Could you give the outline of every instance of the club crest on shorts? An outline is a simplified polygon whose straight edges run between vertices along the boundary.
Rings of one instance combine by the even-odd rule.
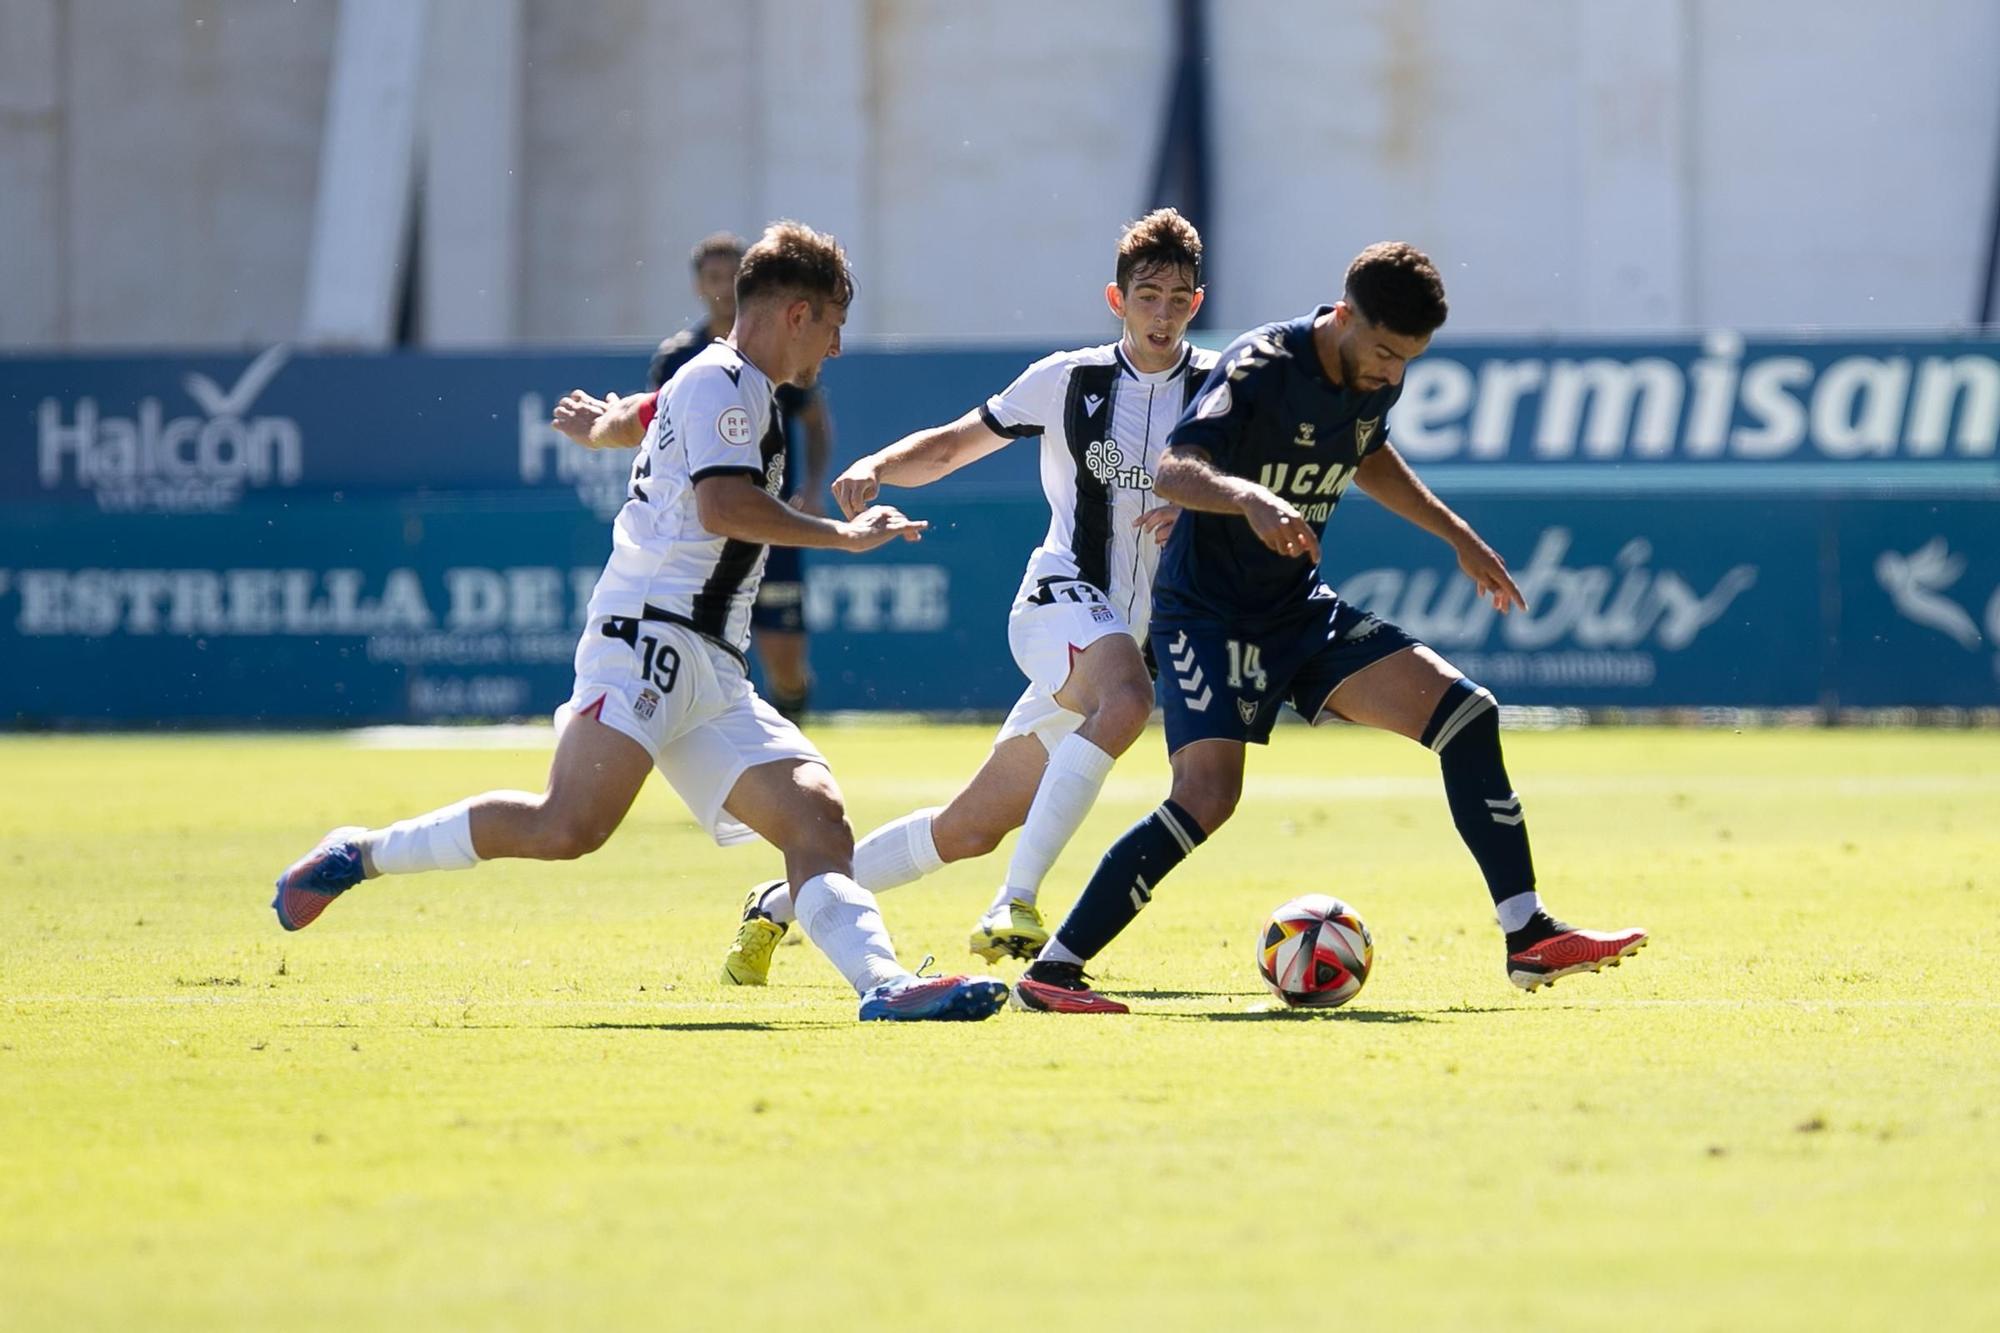
[[[1094,621],[1100,623],[1111,623],[1114,619],[1114,614],[1110,608],[1100,604],[1092,606],[1091,614]]]
[[[654,716],[662,697],[652,687],[646,687],[640,691],[633,704],[633,712],[642,720],[651,720]]]
[[[1247,726],[1254,722],[1261,702],[1255,699],[1245,699],[1239,698],[1236,702],[1236,708],[1243,723]]]

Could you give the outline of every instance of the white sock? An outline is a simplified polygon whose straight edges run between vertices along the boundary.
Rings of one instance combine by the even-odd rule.
[[[893,820],[868,834],[855,846],[853,879],[871,893],[877,893],[909,883],[941,868],[944,863],[937,851],[932,833],[932,821],[940,809],[933,806]]]
[[[759,909],[775,923],[788,926],[796,920],[795,904],[787,882],[782,881],[767,890],[761,897],[758,905]]]
[[[1114,758],[1080,735],[1067,735],[1051,755],[1011,857],[1002,889],[991,907],[1003,908],[1010,899],[1034,904],[1045,877],[1094,804],[1113,765]]]
[[[473,797],[455,804],[366,834],[362,840],[376,873],[386,874],[469,869],[480,861],[473,848],[469,813]]]
[[[1046,961],[1076,964],[1080,966],[1086,961],[1061,944],[1060,940],[1053,933],[1035,961]]]
[[[1495,906],[1500,926],[1504,933],[1510,933],[1522,929],[1542,906],[1537,892],[1531,890],[1511,896]]]
[[[798,920],[813,943],[823,951],[858,994],[865,995],[876,986],[911,975],[898,961],[873,896],[850,876],[830,872],[807,880],[800,888],[796,903]]]

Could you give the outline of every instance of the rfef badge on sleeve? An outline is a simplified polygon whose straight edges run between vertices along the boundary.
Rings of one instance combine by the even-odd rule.
[[[716,422],[717,435],[728,444],[739,446],[750,445],[753,441],[753,428],[749,412],[741,406],[732,406],[721,413]]]

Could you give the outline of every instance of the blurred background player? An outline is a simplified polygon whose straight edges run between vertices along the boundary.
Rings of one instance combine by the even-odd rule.
[[[752,609],[752,652],[763,669],[766,696],[779,713],[800,722],[808,705],[812,680],[804,612],[803,554],[799,547],[773,546]],[[719,231],[700,241],[691,254],[695,291],[708,311],[702,322],[662,341],[649,363],[648,390],[656,393],[677,370],[734,323],[736,303],[735,276],[747,245],[741,237]],[[824,517],[824,498],[833,449],[833,429],[822,386],[779,385],[776,400],[788,452],[785,489],[780,497],[805,514]],[[790,464],[802,452],[803,476]]]
[[[873,502],[882,486],[924,486],[1021,438],[1041,435],[1041,477],[1052,515],[1046,537],[1030,558],[1008,620],[1009,647],[1029,683],[1000,729],[988,760],[946,807],[919,810],[870,833],[856,848],[856,879],[873,893],[910,882],[948,863],[989,853],[1014,828],[1022,831],[997,894],[970,934],[970,949],[991,962],[1005,954],[1030,959],[1049,939],[1036,904],[1041,882],[1094,803],[1114,760],[1138,738],[1153,708],[1153,687],[1142,651],[1159,551],[1180,511],[1154,496],[1152,475],[1171,430],[1217,357],[1185,342],[1185,330],[1202,303],[1202,242],[1195,228],[1174,209],[1160,209],[1126,227],[1104,299],[1124,328],[1117,342],[1049,355],[1026,369],[1008,388],[950,424],[919,431],[855,462],[834,482],[835,499],[850,516]],[[773,948],[792,918],[783,880],[753,888],[722,976],[737,984],[765,984]]]
[[[572,859],[598,849],[623,819],[655,766],[720,844],[761,836],[783,852],[797,917],[861,997],[860,1019],[981,1019],[1005,1001],[1005,984],[989,978],[919,978],[899,964],[872,897],[851,878],[853,844],[842,797],[823,758],[796,726],[758,698],[747,677],[748,619],[768,545],[786,543],[864,552],[896,538],[916,540],[924,526],[883,505],[840,523],[799,513],[779,500],[786,455],[773,395],[781,382],[810,386],[839,346],[854,281],[839,243],[796,222],[780,222],[748,250],[735,277],[738,307],[728,340],[706,343],[659,393],[613,529],[612,552],[590,596],[571,699],[558,713],[558,743],[545,793],[490,792],[379,830],[338,828],[279,878],[273,908],[287,931],[309,926],[336,897],[376,874],[465,869],[495,858]],[[640,414],[644,401],[623,399],[607,429]]]
[[[1387,510],[1450,543],[1464,573],[1499,612],[1526,605],[1499,555],[1418,480],[1387,440],[1383,422],[1400,395],[1405,366],[1426,349],[1448,313],[1442,282],[1430,259],[1406,244],[1384,243],[1366,248],[1349,267],[1342,300],[1302,318],[1257,328],[1231,345],[1173,437],[1156,473],[1159,496],[1188,510],[1168,540],[1156,581],[1151,643],[1160,671],[1172,781],[1170,798],[1111,847],[1059,930],[1015,988],[1017,1006],[1045,1011],[1123,1013],[1126,1006],[1093,993],[1081,970],[1145,907],[1161,879],[1232,816],[1241,792],[1247,743],[1265,744],[1284,702],[1315,724],[1334,716],[1416,739],[1438,753],[1451,817],[1485,877],[1506,942],[1506,972],[1528,991],[1572,973],[1614,965],[1647,942],[1641,929],[1604,933],[1574,929],[1548,916],[1538,898],[1522,808],[1503,765],[1496,700],[1399,627],[1345,604],[1321,578],[1319,535],[1349,484],[1357,484]]]

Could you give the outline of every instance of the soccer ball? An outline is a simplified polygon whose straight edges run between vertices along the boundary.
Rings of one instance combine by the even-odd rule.
[[[1347,903],[1325,894],[1306,894],[1285,903],[1273,911],[1261,935],[1258,950],[1258,969],[1269,988],[1289,1006],[1331,1008],[1346,1003],[1362,988],[1373,962],[1372,938],[1365,924]]]

